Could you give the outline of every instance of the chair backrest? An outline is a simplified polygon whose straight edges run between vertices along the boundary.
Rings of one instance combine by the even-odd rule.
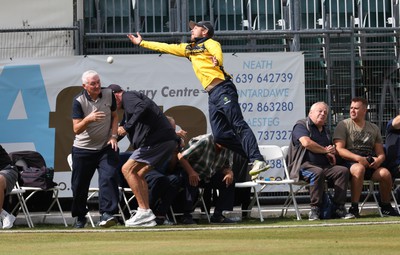
[[[35,151],[26,150],[24,151],[18,151],[10,152],[9,155],[14,165],[18,162],[19,167],[20,166],[35,167],[40,168],[47,165],[46,164],[45,160],[43,157],[39,152]],[[25,164],[22,162],[25,161]],[[22,170],[24,169],[20,169],[18,170]]]
[[[283,158],[283,154],[282,150],[279,146],[275,145],[259,145],[260,152],[263,156],[265,160],[270,160]]]
[[[67,161],[71,171],[72,171],[73,167],[72,169],[72,154],[69,154],[67,157]]]
[[[270,164],[272,168],[282,168],[284,172],[284,174],[283,179],[289,179],[289,175],[286,163],[284,154],[280,146],[274,145],[259,145],[259,149],[265,160]]]
[[[289,147],[290,146],[282,146],[281,149],[283,153],[284,158],[286,159],[288,153]]]

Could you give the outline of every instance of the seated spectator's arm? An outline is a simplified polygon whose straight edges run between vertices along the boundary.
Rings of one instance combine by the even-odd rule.
[[[331,153],[331,149],[333,148],[333,149],[335,148],[331,146],[329,147],[324,147],[320,145],[307,136],[302,136],[299,140],[303,147],[310,151],[314,153],[324,154]]]
[[[361,164],[368,168],[369,164],[366,158],[357,154],[353,153],[347,149],[346,148],[346,142],[340,139],[335,139],[334,141],[336,148],[336,150],[340,157],[341,157],[346,160],[356,162]]]
[[[234,174],[231,168],[225,168],[223,171],[224,176],[223,181],[224,183],[225,181],[226,187],[227,187],[233,183],[234,178]]]
[[[200,180],[198,173],[195,171],[187,159],[183,157],[184,156],[180,153],[178,153],[178,158],[179,162],[188,175],[189,179],[189,182],[191,186],[198,186],[198,184]]]
[[[180,144],[179,144],[181,148],[185,147],[185,140],[187,136],[187,131],[181,129],[178,131],[176,131],[177,136],[180,138]]]
[[[369,166],[371,167],[375,169],[376,169],[381,166],[381,165],[385,160],[385,154],[383,146],[381,143],[376,143],[374,147],[374,150],[376,154],[376,157],[374,157],[374,162]]]

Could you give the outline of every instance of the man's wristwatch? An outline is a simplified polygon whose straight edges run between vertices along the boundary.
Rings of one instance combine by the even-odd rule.
[[[118,139],[118,135],[116,134],[112,134],[111,137],[117,139]]]

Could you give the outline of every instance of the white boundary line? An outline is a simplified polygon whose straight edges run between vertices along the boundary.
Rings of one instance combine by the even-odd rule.
[[[115,228],[105,229],[100,228],[92,229],[89,228],[85,229],[70,229],[42,230],[33,229],[31,230],[14,230],[0,231],[0,236],[1,234],[22,233],[79,233],[118,232],[153,232],[194,231],[202,231],[206,230],[211,231],[215,230],[242,229],[272,229],[295,228],[324,227],[347,226],[379,225],[400,224],[400,221],[388,221],[384,222],[357,222],[335,223],[310,224],[308,225],[262,225],[228,226],[221,226],[199,227],[188,227],[156,228],[158,227],[146,228],[143,227],[139,228],[133,228],[113,229]]]

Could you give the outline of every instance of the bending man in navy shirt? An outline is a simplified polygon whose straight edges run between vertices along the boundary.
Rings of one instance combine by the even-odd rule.
[[[148,185],[144,177],[151,169],[160,167],[171,158],[173,151],[177,148],[177,144],[175,131],[164,114],[154,102],[143,94],[136,91],[123,91],[119,85],[113,84],[109,86],[114,93],[117,103],[117,108],[124,110],[125,123],[118,128],[118,135],[123,136],[128,135],[131,145],[134,150],[131,156],[122,167],[122,172],[138,203],[138,208],[137,213],[124,223],[126,227],[151,227],[156,225],[155,219],[156,217],[150,208],[149,203],[149,196]]]

